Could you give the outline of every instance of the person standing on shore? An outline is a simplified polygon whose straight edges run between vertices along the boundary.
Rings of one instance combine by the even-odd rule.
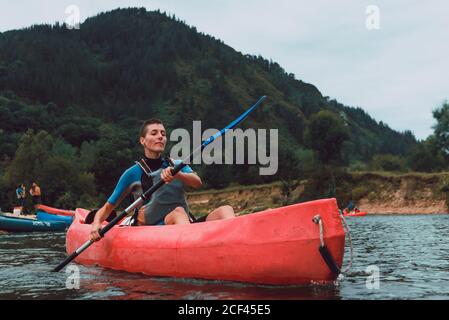
[[[35,210],[37,210],[38,205],[41,203],[41,190],[39,186],[38,186],[36,182],[33,182],[31,187],[30,190],[30,194],[32,197],[32,199]]]
[[[24,210],[23,209],[25,199],[26,195],[26,189],[24,184],[22,183],[16,190],[16,196],[18,200],[18,203],[20,207],[20,211]]]

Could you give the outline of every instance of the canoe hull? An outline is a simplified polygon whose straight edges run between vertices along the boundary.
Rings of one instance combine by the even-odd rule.
[[[10,232],[38,232],[61,231],[65,231],[67,227],[65,223],[56,221],[52,222],[44,221],[40,221],[32,219],[21,218],[0,216],[0,230]]]
[[[62,222],[66,224],[66,227],[69,227],[73,221],[74,218],[71,216],[64,216],[53,214],[48,213],[43,211],[38,210],[37,215],[37,220],[41,221],[54,222]]]
[[[100,241],[94,244],[77,258],[77,262],[90,265],[94,264],[117,270],[144,274],[152,276],[222,280],[277,285],[304,285],[314,283],[331,283],[338,277],[330,271],[319,252],[319,226],[312,221],[314,216],[320,215],[324,224],[325,243],[339,268],[343,263],[345,236],[335,199],[326,199],[262,212],[238,217],[233,219],[188,225],[131,227],[115,227]],[[91,225],[81,224],[88,211],[77,208],[75,220],[68,231],[66,240],[67,252],[72,253],[88,239]]]

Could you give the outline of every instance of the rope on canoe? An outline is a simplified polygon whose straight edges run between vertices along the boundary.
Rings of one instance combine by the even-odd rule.
[[[320,237],[320,244],[319,251],[323,259],[330,270],[337,278],[341,273],[340,269],[335,262],[335,261],[325,244],[324,239],[324,229],[323,222],[320,216],[318,215],[317,215],[311,220],[315,223],[319,225]]]
[[[318,214],[313,218],[313,222],[319,225],[320,239],[320,246],[319,251],[329,268],[332,272],[338,275],[338,280],[340,281],[344,279],[344,275],[351,269],[353,261],[353,247],[351,234],[350,229],[340,209],[339,213],[342,219],[345,232],[348,236],[350,247],[350,260],[348,265],[342,272],[338,267],[335,262],[332,256],[326,246],[324,240],[324,226],[321,218]]]
[[[324,229],[322,220],[320,216],[316,216],[314,219],[316,220],[314,222],[319,224],[320,238],[320,243],[321,247],[323,247],[325,246],[324,239]]]

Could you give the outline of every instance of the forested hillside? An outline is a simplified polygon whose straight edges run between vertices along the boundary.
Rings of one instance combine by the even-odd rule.
[[[269,100],[243,124],[243,128],[279,128],[280,146],[280,170],[277,176],[260,177],[255,169],[249,166],[213,166],[196,168],[203,176],[208,187],[223,187],[234,181],[241,184],[268,182],[288,178],[301,178],[315,156],[306,134],[311,117],[325,111],[335,114],[346,130],[342,145],[341,164],[347,166],[368,163],[377,155],[405,156],[417,143],[411,132],[399,133],[376,121],[360,108],[352,108],[322,95],[316,87],[299,80],[276,63],[260,57],[244,55],[211,36],[198,33],[195,28],[163,13],[134,8],[115,10],[87,19],[78,30],[69,30],[63,25],[37,25],[21,30],[0,33],[0,158],[2,162],[0,173],[0,203],[12,203],[15,185],[37,179],[41,183],[47,202],[61,206],[93,204],[105,198],[112,190],[121,173],[140,155],[141,149],[137,142],[140,124],[146,118],[160,117],[169,129],[182,127],[191,130],[193,120],[201,120],[204,128],[221,128],[264,94]]]

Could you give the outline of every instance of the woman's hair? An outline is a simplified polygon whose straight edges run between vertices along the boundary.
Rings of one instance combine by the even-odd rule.
[[[149,119],[144,122],[140,130],[140,137],[145,137],[147,132],[147,126],[154,124],[163,124],[161,120],[157,119]]]

